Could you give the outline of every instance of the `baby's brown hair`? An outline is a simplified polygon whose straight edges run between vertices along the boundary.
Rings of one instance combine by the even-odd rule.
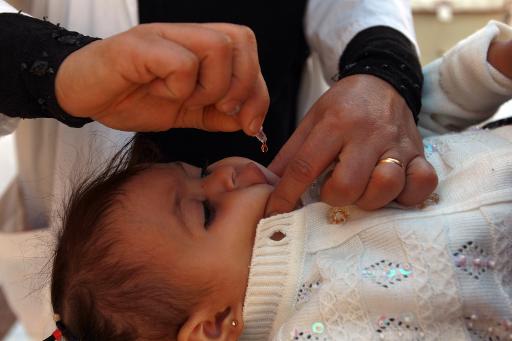
[[[54,312],[60,315],[63,335],[69,340],[94,341],[107,340],[111,341],[150,340],[175,340],[180,327],[188,318],[189,310],[195,303],[200,295],[197,291],[191,292],[191,287],[180,283],[171,284],[150,266],[144,256],[135,254],[130,257],[123,257],[118,248],[123,242],[122,226],[117,226],[115,217],[119,214],[124,185],[148,167],[145,162],[156,157],[147,158],[153,152],[147,147],[134,153],[132,148],[126,145],[99,174],[76,185],[69,201],[64,210],[63,227],[58,237],[58,241],[54,256],[51,289],[51,298]]]

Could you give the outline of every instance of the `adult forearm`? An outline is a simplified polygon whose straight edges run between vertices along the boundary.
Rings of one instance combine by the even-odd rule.
[[[8,116],[26,118],[38,118],[43,117],[54,118],[70,126],[79,127],[90,121],[89,119],[70,116],[59,105],[55,96],[55,76],[63,60],[70,54],[97,39],[81,35],[76,32],[71,32],[51,23],[15,13],[1,13],[0,18],[0,78],[0,112]]]

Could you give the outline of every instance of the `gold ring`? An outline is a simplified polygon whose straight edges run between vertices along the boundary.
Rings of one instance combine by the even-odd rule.
[[[397,165],[402,168],[403,168],[403,166],[402,162],[397,159],[389,157],[386,158],[381,160],[379,160],[378,164],[383,163],[392,163]]]

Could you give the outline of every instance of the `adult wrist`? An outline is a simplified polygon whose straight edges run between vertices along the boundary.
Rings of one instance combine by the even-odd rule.
[[[347,46],[339,61],[339,73],[335,76],[335,80],[358,74],[369,74],[381,78],[393,86],[404,99],[411,111],[416,122],[421,108],[421,96],[423,81],[422,71],[414,45],[400,32],[392,28],[384,26],[378,26],[369,28],[358,33]]]

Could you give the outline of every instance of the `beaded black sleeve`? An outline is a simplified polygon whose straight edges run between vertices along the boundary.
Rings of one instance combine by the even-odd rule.
[[[25,15],[13,13],[2,13],[0,17],[0,66],[0,112],[8,116],[26,118],[54,118],[71,127],[80,127],[91,121],[90,119],[73,117],[64,111],[57,102],[55,91],[55,76],[60,65],[69,54],[98,39],[67,30],[59,26],[43,20],[39,20]]]
[[[421,108],[421,96],[423,81],[421,66],[414,46],[407,37],[397,30],[384,26],[376,26],[364,30],[357,34],[347,46],[339,61],[339,72],[333,79],[338,80],[356,74],[368,74],[376,76],[390,83],[402,96],[411,110],[416,122]]]

